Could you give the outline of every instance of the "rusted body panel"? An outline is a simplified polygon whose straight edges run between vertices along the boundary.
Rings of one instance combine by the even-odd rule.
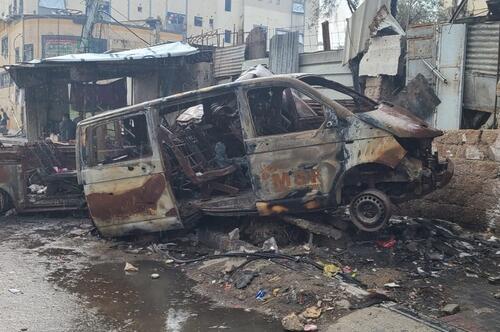
[[[400,201],[423,195],[448,182],[453,172],[450,162],[441,162],[431,151],[431,139],[442,134],[403,109],[385,103],[379,104],[335,82],[311,75],[293,75],[250,79],[171,96],[99,115],[81,122],[78,129],[79,149],[89,151],[87,129],[141,113],[147,115],[148,133],[151,139],[152,155],[125,162],[117,161],[96,166],[84,165],[82,151],[78,153],[79,180],[83,184],[91,213],[100,230],[107,235],[124,235],[133,230],[152,231],[181,228],[183,220],[199,212],[212,215],[226,215],[259,214],[263,216],[309,212],[333,208],[346,204],[359,192],[372,188],[385,193],[391,200]],[[172,115],[192,108],[202,109],[204,114],[197,122],[178,124]],[[340,103],[325,97],[315,86],[333,89],[352,98],[349,103]],[[254,114],[267,114],[269,118],[261,120]],[[284,129],[282,122],[291,129],[294,125],[296,130]]]
[[[100,164],[93,166],[86,165],[86,161],[81,158],[82,154],[92,150],[87,144],[99,145],[99,143],[85,140],[89,137],[86,130],[79,130],[77,138],[78,154],[79,180],[84,186],[88,208],[95,224],[103,236],[111,237],[128,235],[140,232],[154,232],[182,228],[176,205],[176,201],[171,191],[169,180],[165,177],[157,141],[148,139],[154,135],[145,135],[152,152],[141,158],[134,158],[127,160]],[[108,122],[99,125],[113,128],[113,133],[131,131],[135,128],[116,127],[116,122]],[[144,118],[149,128],[153,128],[154,118],[142,112],[138,115]],[[104,146],[100,148],[107,152],[111,147],[109,141],[103,140]],[[137,128],[139,121],[136,117],[132,122]],[[136,129],[147,132],[148,127]]]

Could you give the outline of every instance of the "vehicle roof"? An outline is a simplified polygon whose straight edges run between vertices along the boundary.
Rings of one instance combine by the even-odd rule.
[[[275,75],[268,77],[257,78],[227,83],[217,85],[175,94],[163,97],[137,104],[103,112],[83,120],[78,123],[78,126],[84,126],[120,115],[124,115],[142,109],[177,100],[205,94],[221,92],[225,92],[225,90],[233,89],[237,87],[253,85],[257,83],[276,82],[293,82],[300,78],[308,76],[309,77],[313,76],[322,77],[319,75],[315,75],[299,73],[294,74],[285,74]]]

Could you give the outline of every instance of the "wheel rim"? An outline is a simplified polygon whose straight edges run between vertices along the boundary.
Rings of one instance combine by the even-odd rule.
[[[383,217],[385,213],[385,209],[384,205],[382,201],[376,197],[371,195],[363,195],[356,200],[355,207],[357,218],[363,223],[367,225],[373,225],[377,223]]]
[[[391,211],[390,201],[388,199],[382,192],[375,191],[371,192],[365,192],[356,197],[351,204],[350,209],[352,220],[355,225],[362,230],[370,232],[376,231],[383,227],[390,217]]]

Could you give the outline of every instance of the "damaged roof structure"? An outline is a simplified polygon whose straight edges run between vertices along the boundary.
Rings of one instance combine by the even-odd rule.
[[[211,84],[206,82],[203,74],[199,80],[196,75],[198,71],[204,72],[208,69],[201,68],[203,62],[211,61],[210,54],[202,53],[195,47],[179,42],[174,42],[145,48],[105,54],[86,53],[82,54],[73,54],[37,60],[5,67],[19,88],[23,88],[26,106],[24,124],[25,137],[27,141],[34,141],[48,137],[52,129],[70,109],[79,113],[82,118],[86,115],[152,99],[191,87],[195,88]],[[185,80],[179,83],[179,78]]]

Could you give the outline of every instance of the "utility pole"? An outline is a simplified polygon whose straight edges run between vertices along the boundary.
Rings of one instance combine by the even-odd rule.
[[[86,21],[83,27],[82,32],[81,40],[79,48],[80,52],[88,52],[90,49],[90,43],[92,39],[93,28],[98,17],[99,8],[101,7],[102,0],[87,0],[86,7]]]

